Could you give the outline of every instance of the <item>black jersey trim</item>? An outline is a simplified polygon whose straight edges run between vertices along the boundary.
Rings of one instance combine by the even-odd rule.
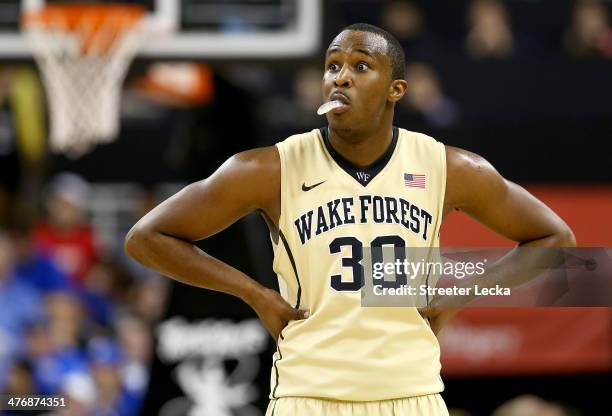
[[[287,240],[283,233],[279,229],[279,235],[288,256],[297,281],[298,286],[297,297],[295,308],[296,309],[300,308],[301,298],[301,292],[302,294],[301,284],[295,261]],[[275,376],[276,380],[274,388],[272,392],[272,398],[276,400],[276,391],[278,387],[279,383],[279,374],[277,364],[282,358],[282,354],[279,346],[277,341],[277,351],[279,355],[279,358],[275,360],[273,365],[275,372]],[[285,340],[281,332],[279,335],[281,340]]]
[[[431,272],[431,268],[429,268],[428,273],[426,277],[426,283],[425,281],[426,287],[429,287],[429,277]],[[426,304],[428,307],[430,302],[429,299],[429,293],[427,290],[426,297]]]
[[[282,231],[279,231],[279,235],[287,253],[295,275],[298,284],[297,299],[295,307],[297,310],[300,306],[301,300],[301,294],[302,290],[298,272],[295,261],[288,243]]]
[[[426,277],[426,284],[425,282],[427,289],[429,286],[429,277],[431,272],[431,268],[429,268],[428,273]],[[427,291],[426,296],[426,307],[428,307],[430,303],[429,296],[429,291]],[[428,316],[426,319],[429,326],[431,329],[431,320]]]
[[[274,361],[275,376],[276,380],[274,388],[272,392],[272,398],[274,399],[278,398],[276,396],[276,391],[278,387],[279,383],[279,374],[277,364],[282,358],[282,354],[280,350],[280,348],[277,342],[277,351],[279,354],[279,358]]]
[[[383,169],[387,165],[393,154],[397,145],[398,140],[399,130],[396,126],[393,126],[392,131],[392,140],[386,151],[375,161],[366,167],[358,167],[345,158],[334,149],[329,140],[328,133],[328,127],[321,127],[320,130],[326,148],[330,155],[340,167],[365,188]]]

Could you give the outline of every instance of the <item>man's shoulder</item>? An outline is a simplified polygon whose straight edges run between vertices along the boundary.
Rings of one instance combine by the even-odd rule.
[[[449,145],[445,145],[446,156],[449,167],[449,170],[453,169],[457,171],[466,170],[478,170],[483,165],[488,163],[482,156],[464,149]]]
[[[264,171],[274,171],[278,170],[279,162],[279,152],[276,146],[266,146],[264,147],[254,148],[236,154],[230,158],[227,162],[232,169],[236,169],[247,172]]]
[[[278,149],[274,146],[263,147],[250,149],[236,154],[231,157],[210,177],[195,184],[203,191],[208,192],[212,189],[223,194],[223,200],[230,205],[237,206],[241,203],[254,207],[261,208],[266,206],[267,201],[273,200],[277,195],[280,188],[280,159]]]
[[[281,141],[276,144],[281,160],[298,160],[304,162],[304,158],[309,156],[318,154],[317,150],[322,150],[322,134],[321,129],[314,129],[307,132],[292,135]]]
[[[278,142],[277,145],[281,144],[293,145],[306,142],[310,142],[317,139],[320,134],[321,128],[316,128],[306,132],[298,133],[292,135]]]
[[[401,137],[405,137],[413,140],[417,140],[425,142],[434,143],[441,143],[440,141],[435,138],[424,133],[418,132],[413,131],[402,128],[398,128],[399,130],[399,136]]]
[[[479,155],[464,149],[452,146],[446,146],[447,176],[447,203],[452,206],[456,207],[460,207],[461,203],[457,201],[463,201],[468,190],[477,190],[478,195],[482,196],[498,190],[504,188],[503,179],[495,169],[486,159]]]

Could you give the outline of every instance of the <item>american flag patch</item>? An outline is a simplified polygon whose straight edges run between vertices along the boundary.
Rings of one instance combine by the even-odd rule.
[[[404,182],[405,186],[412,187],[421,188],[425,189],[425,175],[423,174],[416,174],[404,173]]]

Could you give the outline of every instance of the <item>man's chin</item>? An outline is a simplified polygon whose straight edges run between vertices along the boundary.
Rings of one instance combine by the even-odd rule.
[[[355,126],[350,123],[339,123],[332,120],[329,124],[329,129],[335,133],[335,134],[347,139],[355,134]]]
[[[328,114],[327,118],[329,126],[334,130],[339,132],[340,131],[350,131],[354,129],[354,124],[349,118],[342,115]]]

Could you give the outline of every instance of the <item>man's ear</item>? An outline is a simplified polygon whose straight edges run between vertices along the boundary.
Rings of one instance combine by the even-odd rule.
[[[406,81],[402,79],[399,79],[392,81],[392,82],[389,88],[389,101],[395,103],[401,99],[404,95],[408,87],[408,85]]]

